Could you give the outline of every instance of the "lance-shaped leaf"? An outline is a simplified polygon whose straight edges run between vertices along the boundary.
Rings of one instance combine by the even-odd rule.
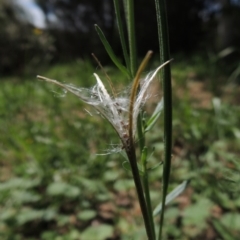
[[[169,203],[183,192],[186,188],[189,182],[189,180],[185,180],[184,182],[179,185],[172,191],[168,194],[166,198],[165,205],[167,205]],[[156,208],[155,208],[153,212],[153,216],[155,216],[159,214],[161,212],[162,208],[162,203],[161,203],[159,204],[158,204]]]
[[[156,107],[154,112],[150,118],[147,122],[145,128],[145,133],[152,129],[152,128],[155,124],[160,116],[163,109],[163,97]]]
[[[107,52],[109,56],[113,62],[118,68],[121,72],[122,72],[129,78],[130,78],[130,74],[126,67],[122,65],[120,61],[118,59],[109,43],[106,38],[104,34],[101,29],[100,29],[98,25],[95,24],[95,28],[105,48],[105,49]]]

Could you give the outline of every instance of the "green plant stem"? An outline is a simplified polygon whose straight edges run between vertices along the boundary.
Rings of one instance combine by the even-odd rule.
[[[151,222],[149,220],[149,214],[148,210],[145,199],[141,181],[137,164],[137,160],[135,150],[133,139],[129,139],[129,147],[125,149],[129,160],[132,172],[135,185],[137,193],[140,206],[142,214],[144,221],[146,231],[148,238],[148,240],[155,240],[155,238],[154,234],[152,230]]]
[[[133,131],[133,118],[134,104],[139,86],[141,73],[145,68],[152,54],[152,51],[148,51],[148,52],[139,67],[135,77],[133,83],[130,96],[129,117],[129,123],[128,127],[129,133],[129,138],[127,142],[123,141],[130,164],[135,184],[142,213],[144,220],[146,230],[148,237],[149,240],[155,240],[155,236],[154,229],[151,223],[152,213],[152,211],[148,213],[148,208],[146,203],[141,181],[137,164],[137,160],[136,155],[134,138]]]
[[[136,76],[134,80],[130,99],[129,118],[129,142],[126,147],[126,150],[130,164],[137,193],[144,221],[146,232],[149,240],[155,240],[155,233],[153,223],[152,215],[152,211],[149,211],[149,208],[146,202],[139,172],[137,164],[137,160],[136,156],[135,145],[133,137],[133,114],[132,116],[133,110],[133,104],[135,100],[137,93],[139,89],[140,75],[149,60],[152,53],[150,50],[145,57],[137,72],[137,56],[136,45],[135,32],[134,9],[134,0],[125,0],[125,7],[127,23],[128,36],[129,44],[130,66],[130,70],[132,77]],[[142,152],[144,145],[144,136],[143,132],[141,114],[138,116],[137,127],[138,134],[140,141],[140,148]]]
[[[141,157],[142,167],[143,175],[142,179],[145,196],[147,206],[148,210],[149,217],[149,221],[151,225],[152,231],[154,235],[154,239],[156,239],[155,233],[155,229],[154,224],[152,212],[152,207],[150,195],[149,183],[148,178],[147,161],[148,150],[147,147],[144,147],[144,150],[143,148]]]
[[[135,76],[137,69],[137,58],[136,45],[135,30],[134,11],[134,0],[125,0],[126,12],[127,22],[128,36],[129,44],[130,62],[130,68],[132,76],[133,77]]]
[[[171,80],[171,76],[170,63],[160,72],[162,73],[164,98],[164,158],[163,177],[162,200],[162,209],[160,219],[160,224],[158,240],[162,238],[162,229],[164,218],[164,209],[167,193],[169,181],[171,166],[171,160],[172,138],[172,93]],[[170,59],[168,31],[167,17],[165,0],[155,0],[156,13],[157,17],[158,28],[158,32],[160,51],[160,65]]]

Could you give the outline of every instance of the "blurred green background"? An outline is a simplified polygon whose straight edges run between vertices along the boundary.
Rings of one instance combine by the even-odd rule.
[[[50,85],[36,80],[37,74],[82,87],[92,87],[95,83],[93,72],[103,74],[91,57],[92,51],[98,57],[117,90],[131,83],[113,67],[93,27],[96,22],[103,30],[118,56],[122,59],[121,48],[118,38],[112,0],[94,1],[29,1],[0,1],[0,239],[7,240],[90,240],[145,239],[143,225],[130,173],[122,165],[124,158],[119,154],[100,155],[112,151],[119,146],[119,140],[113,130],[104,119],[78,99]],[[164,231],[165,239],[195,240],[236,239],[240,236],[239,160],[240,154],[240,89],[239,85],[240,63],[239,53],[240,39],[240,1],[223,0],[207,1],[190,0],[182,2],[173,0],[167,1],[169,22],[171,55],[174,59],[172,66],[173,96],[173,163],[170,190],[186,179],[191,179],[190,184],[184,192],[167,207]],[[155,55],[147,70],[153,70],[157,65],[158,48],[154,1],[139,0],[136,4],[137,46],[140,60],[147,50],[152,49]],[[155,148],[149,164],[154,166],[162,160],[163,142],[162,118],[154,130],[147,135],[149,146]],[[151,192],[154,207],[159,203],[161,194],[161,166],[150,172]],[[150,114],[157,101],[154,97],[145,109]]]

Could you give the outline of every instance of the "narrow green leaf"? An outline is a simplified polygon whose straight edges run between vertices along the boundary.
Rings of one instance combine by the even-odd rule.
[[[128,38],[130,57],[130,62],[131,76],[134,77],[137,71],[137,55],[136,40],[135,27],[135,23],[134,18],[135,20],[134,13],[134,0],[125,0],[124,3],[126,18],[128,34]]]
[[[122,65],[113,51],[112,47],[110,45],[101,29],[100,29],[98,25],[95,24],[95,28],[100,38],[100,39],[102,42],[109,56],[113,62],[118,68],[121,72],[122,72],[129,78],[130,78],[130,74],[126,67]]]
[[[163,84],[164,111],[164,156],[163,177],[162,200],[162,206],[164,207],[166,199],[169,182],[170,173],[171,169],[171,162],[172,140],[172,98],[171,75],[171,69],[169,63],[165,68],[163,68],[161,72],[162,76]],[[160,53],[160,64],[164,63],[170,59],[169,40],[167,17],[166,0],[155,0],[156,16],[157,18],[158,34]],[[162,239],[162,230],[164,218],[164,208],[160,215],[160,223],[158,239]]]
[[[172,191],[168,194],[166,198],[165,205],[167,205],[169,203],[183,192],[186,188],[189,182],[189,180],[185,180],[184,182],[179,185]],[[153,216],[155,216],[159,214],[161,212],[162,208],[162,202],[158,204],[156,208],[155,208],[153,212]]]
[[[145,133],[152,129],[152,128],[155,124],[160,116],[163,109],[163,99],[161,99],[161,100],[156,107],[155,110],[150,118],[147,122],[145,128]]]
[[[119,0],[113,0],[114,4],[115,11],[119,34],[122,47],[124,57],[127,68],[130,72],[130,61],[127,49],[127,47],[125,39],[123,27],[123,23],[120,12]]]

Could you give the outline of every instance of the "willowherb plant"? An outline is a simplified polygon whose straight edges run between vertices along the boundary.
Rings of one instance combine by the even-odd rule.
[[[121,140],[123,146],[121,150],[125,151],[129,161],[132,170],[140,204],[143,214],[146,227],[149,231],[148,235],[153,237],[148,239],[154,239],[155,230],[154,229],[151,205],[148,200],[148,205],[146,202],[137,164],[135,145],[135,140],[137,131],[138,119],[139,114],[145,104],[151,97],[150,86],[156,78],[159,71],[171,61],[168,61],[149,73],[143,78],[141,78],[141,74],[147,63],[152,53],[153,52],[149,51],[139,68],[129,91],[129,88],[124,89],[122,92],[116,95],[114,90],[111,86],[112,93],[109,93],[103,82],[95,72],[94,74],[97,83],[94,87],[88,88],[77,87],[70,84],[61,83],[61,82],[41,76],[37,76],[38,79],[54,84],[75,95],[82,101],[96,109],[113,127]],[[144,127],[144,131],[149,131],[155,123],[157,118],[162,110],[162,107],[157,106],[156,110],[148,122]],[[148,189],[145,193],[146,196],[150,193]],[[144,178],[148,175],[146,170]],[[147,155],[143,161],[146,161]],[[145,150],[145,156],[146,154],[146,148]],[[160,105],[162,106],[162,101]]]
[[[131,88],[124,89],[120,94],[116,95],[111,83],[110,85],[112,92],[109,93],[99,76],[94,72],[97,84],[91,88],[79,88],[69,84],[65,84],[49,78],[38,76],[38,79],[55,84],[80,98],[81,100],[95,108],[113,127],[121,140],[123,146],[121,150],[126,152],[135,185],[148,239],[151,240],[157,240],[156,235],[154,221],[153,217],[160,214],[160,219],[158,239],[162,239],[162,229],[164,217],[164,206],[182,192],[188,183],[184,182],[167,195],[168,185],[171,166],[172,125],[171,79],[171,75],[169,63],[169,53],[166,8],[165,0],[155,0],[156,13],[157,17],[160,52],[160,66],[142,78],[141,75],[147,64],[153,52],[149,51],[137,70],[137,58],[135,36],[134,11],[134,0],[130,0],[124,1],[124,5],[127,23],[128,43],[127,49],[124,33],[122,20],[120,12],[120,7],[119,0],[113,0],[121,43],[126,66],[122,65],[99,27],[95,25],[96,30],[109,56],[120,71],[124,73],[129,79],[134,79]],[[164,154],[162,188],[162,203],[159,204],[153,212],[152,208],[149,189],[147,159],[148,159],[148,151],[145,145],[145,133],[149,131],[155,124],[163,109],[164,115]],[[162,74],[163,88],[163,98],[158,104],[154,112],[147,122],[143,122],[142,115],[142,109],[147,100],[151,97],[150,86],[161,69]],[[139,141],[140,157],[141,170],[139,169],[135,143],[137,136]]]

